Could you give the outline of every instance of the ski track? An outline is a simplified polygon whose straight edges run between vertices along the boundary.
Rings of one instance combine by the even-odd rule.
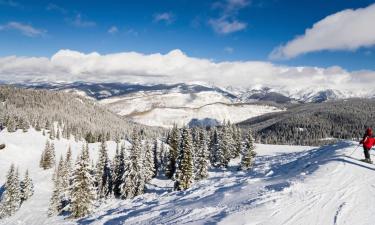
[[[206,225],[217,224],[284,225],[314,225],[318,224],[347,225],[355,224],[372,225],[375,218],[375,211],[372,205],[375,200],[375,195],[370,194],[375,191],[375,166],[356,160],[362,157],[362,151],[356,151],[352,158],[345,155],[351,153],[356,146],[351,142],[341,142],[334,145],[318,147],[284,146],[258,145],[257,150],[259,154],[256,159],[253,170],[247,172],[237,171],[239,159],[232,160],[227,170],[211,169],[209,178],[194,184],[192,188],[182,192],[171,192],[172,182],[161,178],[155,179],[149,184],[147,193],[130,200],[108,200],[96,208],[91,216],[77,220],[66,219],[62,216],[47,218],[46,213],[52,186],[51,178],[52,170],[44,171],[38,168],[39,158],[44,146],[45,137],[34,131],[28,133],[17,132],[11,136],[5,132],[0,132],[0,141],[6,140],[7,146],[6,151],[0,151],[0,180],[3,184],[7,169],[12,161],[19,165],[22,173],[25,168],[29,168],[35,187],[35,194],[21,208],[14,216],[0,221],[1,225],[25,224],[30,225],[57,224],[103,224],[107,225],[130,224],[202,224]],[[66,140],[55,142],[57,156],[66,151],[68,145],[72,145],[74,157],[79,151],[81,144]],[[97,144],[90,145],[91,156],[95,159]],[[114,143],[109,143],[111,158],[115,147]]]

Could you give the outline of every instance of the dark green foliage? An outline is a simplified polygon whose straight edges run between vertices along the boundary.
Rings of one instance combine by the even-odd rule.
[[[318,145],[331,143],[339,139],[352,139],[356,140],[363,136],[363,133],[366,128],[375,126],[375,100],[369,99],[350,99],[320,103],[297,105],[290,108],[285,112],[274,113],[261,116],[248,120],[239,124],[240,128],[250,128],[254,130],[254,135],[255,139],[263,143],[274,144],[312,145]]]

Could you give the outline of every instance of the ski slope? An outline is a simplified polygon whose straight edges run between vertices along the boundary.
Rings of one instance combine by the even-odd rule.
[[[0,220],[0,225],[25,224],[32,225],[55,224],[155,224],[217,224],[286,225],[346,224],[373,225],[375,220],[375,210],[373,206],[375,199],[375,165],[367,164],[357,160],[363,157],[360,148],[351,157],[347,157],[356,147],[354,142],[341,142],[334,145],[320,147],[257,145],[257,155],[253,170],[247,172],[237,171],[239,159],[232,160],[227,170],[211,170],[209,179],[194,184],[193,187],[183,192],[171,192],[172,182],[161,178],[155,179],[149,184],[147,193],[132,200],[110,200],[95,208],[91,216],[77,220],[71,220],[62,216],[49,218],[46,215],[52,184],[51,180],[52,170],[44,171],[38,168],[39,158],[47,138],[34,130],[27,133],[19,132],[10,134],[3,130],[0,134],[0,142],[7,143],[7,148],[0,151],[0,182],[4,183],[6,173],[12,161],[19,166],[22,173],[28,167],[35,186],[35,194],[21,208],[15,215],[7,219]],[[57,155],[65,152],[70,144],[75,155],[80,149],[82,143],[76,143],[72,140],[55,141]],[[91,156],[96,157],[98,144],[91,144],[90,149]],[[115,148],[114,143],[109,144],[111,157]]]

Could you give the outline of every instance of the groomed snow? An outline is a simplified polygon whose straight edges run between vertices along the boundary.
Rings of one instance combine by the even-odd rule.
[[[350,224],[373,225],[375,220],[375,210],[373,206],[375,199],[375,165],[367,164],[357,160],[363,157],[360,148],[351,157],[345,156],[350,154],[356,147],[353,142],[341,142],[335,145],[318,147],[262,145],[257,145],[258,154],[253,170],[246,172],[237,171],[239,159],[232,160],[228,170],[211,170],[209,179],[194,184],[193,187],[183,192],[171,192],[172,183],[168,180],[154,179],[148,187],[148,192],[131,200],[111,200],[101,206],[96,208],[92,216],[78,220],[71,220],[60,217],[47,218],[46,213],[52,185],[51,180],[52,170],[44,171],[38,168],[39,158],[44,146],[46,138],[36,131],[25,133],[21,131],[11,134],[4,131],[0,133],[0,142],[7,143],[7,148],[0,151],[0,182],[4,183],[6,173],[11,161],[20,167],[21,173],[28,167],[35,186],[35,194],[21,208],[15,215],[8,219],[1,220],[0,224],[8,225],[17,224],[39,225],[48,224],[163,224],[232,224],[283,225]],[[81,144],[73,141],[55,141],[57,155],[65,153],[68,145],[72,145],[73,154],[80,150]],[[97,144],[90,145],[91,155],[96,157]],[[114,143],[109,143],[112,155],[114,150]]]

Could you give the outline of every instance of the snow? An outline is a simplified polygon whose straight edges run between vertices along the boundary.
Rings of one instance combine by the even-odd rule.
[[[371,225],[375,219],[375,210],[372,206],[375,196],[372,192],[375,191],[375,165],[367,164],[358,160],[364,156],[359,147],[352,156],[348,156],[357,148],[354,142],[344,141],[337,144],[319,147],[297,146],[257,145],[257,156],[252,171],[237,171],[239,159],[232,160],[227,170],[212,169],[208,179],[195,183],[192,188],[182,192],[172,192],[173,182],[162,178],[153,179],[146,193],[131,200],[109,200],[102,205],[97,207],[91,216],[77,220],[67,219],[61,216],[48,218],[46,214],[52,186],[51,178],[52,170],[44,171],[38,167],[40,155],[47,139],[38,132],[32,130],[26,133],[20,131],[10,134],[5,131],[0,132],[0,143],[5,142],[7,146],[5,150],[0,150],[0,182],[4,183],[7,170],[12,162],[20,167],[21,173],[28,167],[35,186],[35,193],[21,208],[15,215],[7,219],[0,220],[0,224],[8,225],[19,224],[37,225],[50,224],[208,224],[257,224],[278,225],[352,224]],[[66,152],[67,147],[71,144],[74,158],[80,150],[81,143],[63,139],[55,142],[57,156]],[[98,144],[90,144],[91,157],[97,158]],[[114,142],[108,142],[111,158],[115,148]]]
[[[252,117],[272,112],[280,111],[281,109],[271,106],[251,104],[236,104],[229,98],[217,92],[211,91],[205,91],[197,93],[182,93],[177,90],[174,92],[165,93],[159,92],[140,92],[133,94],[120,97],[107,98],[100,101],[100,104],[105,105],[105,107],[118,114],[131,119],[136,122],[147,125],[169,128],[176,124],[181,127],[187,124],[193,119],[213,119],[221,122],[225,120],[235,123],[243,121]]]
[[[230,104],[231,100],[219,93],[210,91],[194,93],[188,93],[172,92],[168,93],[158,92],[139,92],[120,97],[107,98],[100,101],[101,104],[106,105],[110,109],[116,113],[123,116],[133,114],[131,113],[143,112],[151,110],[155,107],[172,108],[178,108],[182,107],[191,108],[196,108],[204,106],[213,103],[218,102]]]
[[[134,121],[143,124],[150,126],[158,126],[167,128],[171,128],[175,124],[180,127],[186,125],[193,119],[198,119],[200,120],[208,118],[217,120],[217,121],[221,122],[225,120],[234,123],[240,122],[253,117],[261,115],[267,113],[281,111],[275,107],[267,106],[256,105],[246,104],[240,104],[230,105],[217,103],[204,106],[200,108],[154,108],[153,110],[132,116],[131,117]]]

